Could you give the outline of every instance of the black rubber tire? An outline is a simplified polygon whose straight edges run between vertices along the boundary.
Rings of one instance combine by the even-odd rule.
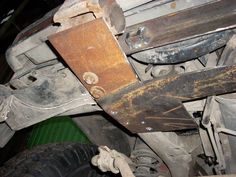
[[[100,177],[106,175],[99,174],[99,170],[98,170],[90,164],[91,158],[96,154],[97,150],[97,146],[75,143],[55,143],[57,144],[42,145],[37,147],[32,150],[27,150],[23,152],[6,162],[2,168],[0,168],[0,176],[3,177]]]

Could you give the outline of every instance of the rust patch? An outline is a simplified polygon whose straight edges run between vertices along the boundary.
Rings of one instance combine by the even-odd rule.
[[[196,123],[186,110],[182,103],[184,101],[188,101],[214,95],[223,94],[236,91],[236,65],[224,66],[206,70],[176,75],[150,81],[144,84],[137,84],[121,90],[121,91],[110,95],[98,101],[104,110],[129,130],[134,133],[161,131],[169,131],[187,129],[191,129],[196,127]]]
[[[102,88],[104,93],[105,94],[98,94],[102,97],[106,95],[114,92],[137,81],[136,75],[134,73],[131,67],[127,61],[126,57],[120,48],[115,38],[110,31],[104,20],[100,18],[87,23],[82,25],[77,26],[72,28],[58,33],[49,37],[49,40],[65,61],[75,73],[86,88],[90,91],[91,87]],[[88,84],[83,78],[84,73],[91,72],[97,75],[99,81],[94,85]],[[97,90],[95,98],[101,98],[97,96]]]

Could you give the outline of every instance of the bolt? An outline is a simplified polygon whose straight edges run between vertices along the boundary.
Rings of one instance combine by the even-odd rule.
[[[110,112],[112,115],[116,115],[118,113],[116,111],[112,111]]]
[[[98,99],[105,95],[106,92],[105,91],[102,87],[98,86],[93,86],[92,88],[91,86],[90,92],[95,99]]]
[[[174,70],[173,66],[169,65],[165,65],[161,66],[156,66],[152,68],[152,72],[151,73],[153,77],[157,77],[164,76],[169,74]]]
[[[169,71],[165,69],[161,69],[163,70],[160,70],[159,74],[161,75],[165,75],[168,74]]]
[[[141,124],[145,124],[145,121],[142,121]]]
[[[147,132],[148,131],[152,131],[154,129],[150,127],[146,127]]]
[[[97,84],[99,80],[98,76],[94,73],[92,72],[85,72],[83,75],[83,79],[88,85]]]
[[[64,78],[68,77],[67,76],[67,75],[64,71],[62,74],[63,79]]]
[[[32,71],[32,75],[36,75],[38,73],[36,71]]]

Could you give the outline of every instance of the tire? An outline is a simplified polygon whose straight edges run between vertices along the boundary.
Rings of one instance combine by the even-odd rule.
[[[52,144],[39,146],[32,150],[27,150],[6,162],[4,166],[0,170],[0,176],[3,177],[99,177],[104,176],[97,169],[90,164],[91,158],[96,154],[97,150],[97,146],[75,143],[58,143],[56,144]]]

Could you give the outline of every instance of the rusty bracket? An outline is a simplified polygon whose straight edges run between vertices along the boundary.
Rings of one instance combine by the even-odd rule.
[[[49,37],[49,40],[55,48],[74,72],[83,84],[91,94],[94,98],[98,99],[106,95],[117,91],[122,88],[127,86],[137,81],[136,75],[135,75],[124,54],[120,48],[117,41],[114,36],[111,32],[108,26],[102,18],[100,18],[89,22],[61,32],[55,34]]]
[[[151,132],[158,131],[169,131],[195,128],[197,125],[193,119],[185,109],[182,102],[203,98],[209,96],[223,94],[236,91],[236,65],[230,66],[223,66],[196,72],[181,74],[160,79],[156,79],[142,84],[138,83],[123,89],[117,93],[111,94],[99,100],[98,101],[104,110],[125,127],[133,133]]]

